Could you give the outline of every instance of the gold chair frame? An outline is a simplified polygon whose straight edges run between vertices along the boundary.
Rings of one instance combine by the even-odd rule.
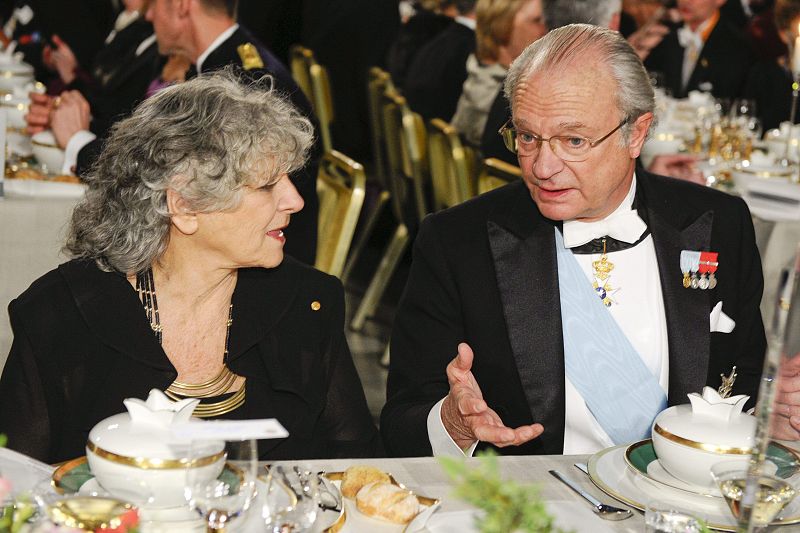
[[[478,178],[478,194],[482,194],[491,190],[498,188],[521,178],[522,173],[520,168],[495,158],[490,158],[483,161],[483,167]]]
[[[319,228],[316,263],[316,268],[337,277],[341,275],[364,201],[366,178],[363,166],[338,151],[332,150],[321,158],[317,183],[317,191],[319,199]]]
[[[433,191],[434,211],[462,203],[475,195],[477,178],[476,171],[478,167],[476,150],[463,144],[456,128],[439,118],[435,118],[429,121],[428,134],[428,144],[431,180]]]
[[[380,191],[371,210],[365,220],[358,239],[352,248],[341,277],[343,284],[347,283],[350,275],[373,231],[382,211],[389,201],[390,197],[389,187],[387,182],[385,164],[386,159],[382,125],[381,98],[387,88],[393,87],[390,75],[385,71],[377,67],[372,67],[369,72],[368,87],[368,104],[370,124],[370,131],[375,175],[377,179]]]
[[[358,331],[362,329],[366,320],[373,315],[389,281],[410,241],[410,228],[417,226],[428,212],[427,201],[425,197],[425,184],[427,177],[427,152],[426,131],[422,117],[411,111],[405,99],[391,86],[387,86],[380,98],[381,122],[386,158],[387,180],[390,187],[391,203],[398,225],[392,238],[386,248],[378,267],[350,324],[351,329]]]
[[[320,126],[320,135],[325,153],[332,151],[332,136],[330,130],[330,125],[335,119],[331,87],[327,69],[317,62],[312,51],[299,45],[293,45],[290,49],[290,67],[293,77],[311,103]]]

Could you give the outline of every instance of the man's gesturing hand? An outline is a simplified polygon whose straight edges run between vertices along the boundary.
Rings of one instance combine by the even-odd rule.
[[[463,449],[478,441],[488,442],[500,447],[522,444],[539,436],[545,430],[541,424],[526,425],[513,429],[505,426],[495,411],[489,408],[483,398],[480,388],[471,371],[473,359],[473,351],[465,342],[458,345],[458,354],[448,365],[446,369],[450,390],[442,405],[441,416],[445,428],[457,445]]]

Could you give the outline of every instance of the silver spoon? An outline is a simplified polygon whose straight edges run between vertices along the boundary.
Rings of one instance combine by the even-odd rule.
[[[549,473],[565,484],[575,492],[592,504],[595,513],[602,518],[608,520],[616,521],[630,518],[633,514],[631,510],[625,509],[602,503],[598,500],[583,490],[575,483],[558,471],[549,469]]]

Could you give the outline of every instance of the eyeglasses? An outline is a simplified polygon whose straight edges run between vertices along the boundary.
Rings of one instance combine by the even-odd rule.
[[[573,162],[583,161],[590,150],[604,141],[630,121],[626,117],[610,132],[598,139],[593,141],[581,136],[553,136],[549,138],[544,138],[536,134],[524,131],[518,131],[512,124],[511,118],[502,126],[498,132],[501,136],[507,149],[513,153],[525,156],[538,156],[543,142],[546,141],[555,155],[564,161]]]

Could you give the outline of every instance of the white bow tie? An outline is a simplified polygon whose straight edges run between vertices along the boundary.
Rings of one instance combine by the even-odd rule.
[[[679,43],[684,49],[690,48],[690,47],[697,51],[703,47],[703,41],[700,34],[694,32],[686,26],[683,26],[677,29],[677,35]]]
[[[597,238],[608,236],[618,240],[630,243],[636,242],[647,228],[644,222],[635,210],[631,210],[613,215],[605,219],[594,222],[582,222],[577,220],[565,221],[563,225],[563,234],[565,246],[571,248],[585,244]]]

